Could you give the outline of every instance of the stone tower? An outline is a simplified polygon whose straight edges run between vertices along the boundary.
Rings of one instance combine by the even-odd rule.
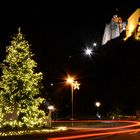
[[[121,17],[119,17],[116,15],[115,14],[112,18],[110,23],[108,24],[106,24],[104,32],[102,41],[102,45],[106,44],[108,41],[117,37],[121,35],[119,34],[124,30],[126,25],[125,22],[123,22]]]
[[[127,20],[126,32],[126,36],[125,40],[129,37],[134,34],[136,30],[138,25],[139,25],[140,17],[140,8],[139,8],[135,10]]]

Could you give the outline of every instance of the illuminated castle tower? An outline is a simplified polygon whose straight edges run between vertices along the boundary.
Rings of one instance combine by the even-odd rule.
[[[136,33],[139,29],[140,21],[140,8],[139,8],[135,10],[127,20],[126,32],[126,36],[125,40],[129,37],[134,34],[138,34]]]
[[[140,41],[140,20],[139,18],[139,23],[138,24],[135,32],[134,37],[136,40]]]
[[[126,27],[126,37],[123,39],[126,40],[131,36],[133,35],[135,39],[140,40],[140,8],[137,9],[129,16],[127,20],[127,25],[125,21],[122,21],[122,18],[117,16],[118,15],[114,15],[109,24],[106,24],[104,32],[102,41],[102,45],[106,44],[108,41],[117,37],[121,35],[120,34]]]
[[[106,24],[104,32],[102,41],[102,45],[106,44],[108,41],[117,37],[121,35],[119,34],[125,29],[126,23],[127,22],[123,22],[121,17],[119,17],[116,15],[114,15],[113,18],[112,18],[110,23],[108,24]]]

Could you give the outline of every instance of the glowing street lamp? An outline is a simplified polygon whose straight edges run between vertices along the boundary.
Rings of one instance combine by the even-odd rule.
[[[75,119],[73,117],[73,90],[78,89],[79,91],[79,87],[80,85],[76,80],[75,82],[73,77],[68,77],[66,81],[67,81],[67,83],[71,85],[71,102],[72,114],[71,113],[72,117],[71,120]]]
[[[95,105],[96,107],[100,107],[101,103],[99,102],[95,102]]]
[[[97,113],[96,114],[98,118],[102,118],[101,117],[99,114],[99,108],[101,104],[100,102],[95,102],[95,106],[97,107]]]
[[[67,83],[72,84],[74,80],[74,78],[72,77],[68,77],[67,79]]]

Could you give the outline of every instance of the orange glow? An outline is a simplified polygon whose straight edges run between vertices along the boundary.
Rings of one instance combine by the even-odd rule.
[[[74,79],[72,78],[74,77],[68,77],[67,79],[67,83],[72,84],[73,84]]]
[[[91,134],[87,134],[72,136],[63,137],[55,138],[50,138],[47,140],[65,140],[68,139],[66,140],[70,139],[74,139],[85,138],[89,137],[88,138],[90,137],[103,136],[117,134],[128,133],[132,132],[130,133],[137,131],[134,129],[129,129],[131,130],[122,130],[111,132],[106,132]],[[140,132],[140,129],[137,129],[138,132],[139,130]]]
[[[115,123],[119,122],[124,123],[132,123],[128,125],[126,125],[126,124],[122,126],[113,127],[107,128],[109,127],[105,128],[78,128],[74,127],[76,128],[70,128],[77,131],[71,132],[69,136],[64,136],[66,137],[62,136],[53,138],[48,138],[48,140],[61,140],[76,139],[85,138],[85,139],[90,137],[105,136],[106,136],[114,134],[130,133],[130,132],[132,133],[138,131],[136,132],[140,131],[140,129],[137,128],[133,129],[131,128],[138,126],[140,126],[140,122],[136,121],[132,121],[116,120],[118,121],[112,120],[114,121],[106,120],[108,121],[104,120],[90,120],[92,121],[88,120],[83,120],[85,121],[74,121],[77,122],[111,122]],[[125,129],[125,128],[130,128],[126,130]],[[71,121],[66,121],[69,122]],[[81,135],[80,133],[81,131]],[[84,133],[85,131],[85,135]],[[68,132],[67,134],[69,134]]]
[[[138,25],[139,20],[140,16],[140,8],[139,8],[135,10],[127,20],[126,33],[126,38],[123,40],[125,40],[129,37],[134,33],[136,28]]]

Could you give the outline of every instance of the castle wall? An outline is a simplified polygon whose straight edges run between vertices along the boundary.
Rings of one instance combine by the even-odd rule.
[[[140,8],[138,8],[127,20],[126,33],[126,38],[130,37],[134,32],[137,26],[138,26],[140,15]]]

